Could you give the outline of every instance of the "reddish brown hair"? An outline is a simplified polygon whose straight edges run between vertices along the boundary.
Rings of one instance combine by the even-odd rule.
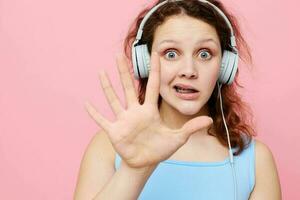
[[[202,20],[216,28],[220,41],[222,50],[231,50],[230,43],[230,30],[222,17],[210,6],[197,0],[185,0],[174,2],[170,1],[156,10],[150,17],[145,24],[142,37],[139,44],[147,44],[148,50],[151,55],[153,37],[156,29],[159,25],[163,24],[166,18],[176,15],[184,14],[197,19]],[[242,99],[237,91],[238,87],[243,88],[238,82],[239,70],[237,72],[234,81],[231,85],[222,85],[222,93],[223,109],[230,137],[231,147],[237,147],[237,152],[233,155],[238,155],[249,145],[250,141],[255,134],[252,121],[252,112],[250,108]],[[214,123],[216,134],[212,133],[210,128],[207,133],[216,137],[223,146],[228,146],[227,136],[225,127],[223,123],[220,106],[220,102],[218,98],[218,90],[217,83],[210,98],[207,103],[209,108],[210,116],[214,121]],[[222,10],[231,23],[237,40],[237,47],[241,59],[250,63],[252,62],[250,50],[247,44],[241,34],[236,18],[227,11],[221,2],[214,0],[208,0]],[[124,49],[126,57],[131,61],[131,50],[132,44],[135,39],[139,25],[144,17],[151,8],[160,3],[164,0],[159,0],[151,6],[141,11],[131,26],[124,41]],[[146,87],[148,78],[139,79],[139,85],[138,90],[139,94],[138,98],[140,103],[143,104],[145,97]],[[162,98],[159,94],[158,107],[160,107]]]

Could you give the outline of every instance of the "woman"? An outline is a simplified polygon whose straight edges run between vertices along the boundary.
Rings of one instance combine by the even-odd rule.
[[[75,194],[75,199],[186,199],[222,199],[239,200],[250,199],[277,200],[281,199],[281,190],[275,162],[270,150],[264,143],[252,138],[256,134],[249,121],[250,112],[237,92],[239,72],[237,66],[239,55],[246,60],[251,60],[251,56],[234,17],[229,14],[220,1],[190,0],[181,1],[158,1],[152,7],[141,12],[125,40],[124,48],[127,58],[131,58],[135,76],[139,81],[138,95],[130,74],[128,61],[122,54],[117,57],[119,71],[128,104],[123,108],[113,89],[109,80],[104,72],[100,73],[101,86],[117,118],[115,122],[111,122],[98,113],[94,107],[87,102],[86,107],[89,114],[103,129],[96,134],[89,145],[82,161]]]

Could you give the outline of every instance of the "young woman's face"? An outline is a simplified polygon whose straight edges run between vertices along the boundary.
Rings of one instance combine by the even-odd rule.
[[[219,39],[216,31],[214,27],[203,21],[184,15],[177,15],[169,18],[155,30],[152,48],[152,52],[155,51],[160,55],[161,71],[160,94],[162,97],[162,103],[171,106],[183,114],[188,115],[192,115],[197,114],[206,103],[210,97],[217,81],[219,74],[222,53]],[[184,94],[178,91],[173,87],[178,84],[182,84],[191,86],[199,92],[194,93]]]

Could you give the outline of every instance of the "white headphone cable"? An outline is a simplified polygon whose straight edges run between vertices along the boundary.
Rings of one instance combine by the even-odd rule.
[[[229,133],[225,119],[223,111],[222,103],[222,99],[221,90],[222,84],[219,85],[219,82],[217,82],[218,88],[218,94],[220,98],[220,105],[221,109],[222,117],[225,127],[227,135],[228,143],[229,147],[230,163],[232,171],[233,180],[234,184],[234,199],[236,200],[237,198],[237,186],[235,170],[234,165],[233,156],[231,146]]]

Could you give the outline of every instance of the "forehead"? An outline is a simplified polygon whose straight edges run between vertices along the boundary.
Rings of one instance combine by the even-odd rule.
[[[217,32],[215,28],[211,25],[201,20],[184,15],[175,15],[177,16],[172,16],[166,19],[164,23],[157,27],[154,33],[154,45],[159,45],[163,43],[171,42],[174,43],[182,41],[183,42],[193,42],[198,43],[199,41],[212,42],[219,44],[219,40]]]

